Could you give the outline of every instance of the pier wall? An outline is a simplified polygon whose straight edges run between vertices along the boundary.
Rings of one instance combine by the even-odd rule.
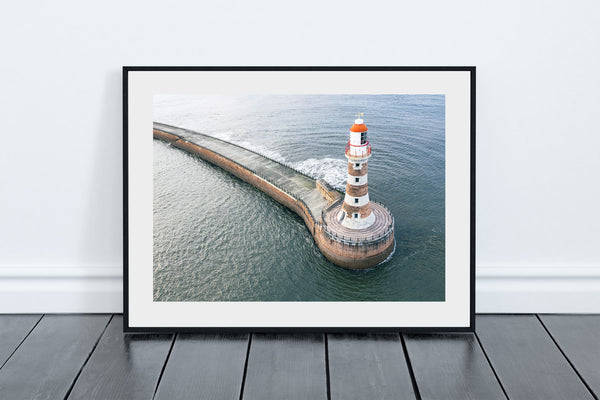
[[[337,199],[341,197],[341,194],[330,186],[325,180],[321,179],[320,179],[316,181],[316,186],[321,193],[329,202],[333,202],[337,200]]]
[[[319,225],[314,236],[317,244],[324,256],[333,263],[346,268],[355,269],[366,269],[374,267],[386,259],[392,253],[394,246],[394,235],[393,233],[380,241],[358,245],[354,244],[343,243],[335,240],[326,235]]]

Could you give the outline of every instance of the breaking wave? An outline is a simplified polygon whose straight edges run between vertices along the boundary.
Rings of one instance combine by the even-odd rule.
[[[294,163],[290,166],[298,171],[303,173],[316,179],[323,179],[336,189],[344,191],[347,177],[347,161],[345,160],[330,158],[319,159],[311,158],[306,160]]]
[[[347,161],[344,159],[337,159],[328,157],[321,159],[310,158],[299,162],[289,162],[284,156],[277,152],[251,142],[240,140],[235,140],[233,132],[219,132],[211,136],[250,150],[265,157],[280,163],[315,179],[323,179],[331,185],[332,187],[341,191],[345,191],[347,176]]]
[[[236,145],[246,149],[252,151],[265,157],[278,162],[285,165],[289,164],[283,156],[279,153],[275,151],[269,149],[263,146],[250,142],[242,140],[237,140],[233,138],[234,134],[231,132],[220,132],[215,134],[209,135],[216,138]]]

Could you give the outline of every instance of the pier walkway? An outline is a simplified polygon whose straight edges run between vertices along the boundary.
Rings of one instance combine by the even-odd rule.
[[[317,188],[316,180],[305,175],[293,169],[252,151],[228,142],[197,132],[160,123],[154,122],[154,129],[178,136],[220,155],[230,160],[253,173],[298,200],[304,203],[310,211],[316,223],[320,217],[322,210],[326,208],[330,203]]]

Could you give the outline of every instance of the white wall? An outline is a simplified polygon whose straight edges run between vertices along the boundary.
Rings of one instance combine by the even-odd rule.
[[[477,65],[477,228],[478,310],[482,312],[600,312],[600,82],[600,4],[596,1],[505,1],[489,2],[464,1],[368,2],[278,1],[133,1],[78,2],[57,0],[7,3],[0,14],[0,111],[2,131],[0,161],[0,312],[121,311],[122,210],[121,145],[121,65]]]

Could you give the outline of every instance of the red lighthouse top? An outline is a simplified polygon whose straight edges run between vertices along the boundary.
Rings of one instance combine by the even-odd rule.
[[[362,119],[356,119],[354,124],[350,129],[351,132],[365,132],[368,130]]]

